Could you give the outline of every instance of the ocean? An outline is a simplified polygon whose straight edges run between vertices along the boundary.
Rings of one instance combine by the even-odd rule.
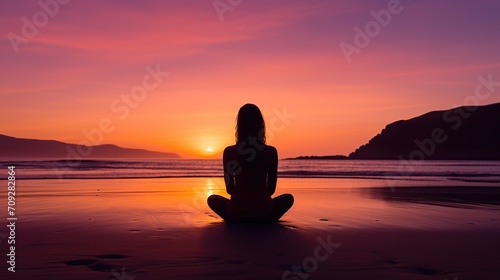
[[[280,160],[278,174],[279,178],[336,178],[382,180],[389,182],[394,180],[420,182],[431,182],[450,185],[471,183],[485,185],[500,186],[500,161],[433,161],[407,162],[395,160]],[[56,160],[28,160],[0,161],[0,166],[7,171],[7,166],[15,165],[17,179],[106,179],[129,178],[175,178],[204,177],[223,177],[222,161],[218,159],[181,159],[143,160],[131,159],[129,160],[84,160],[78,161]]]

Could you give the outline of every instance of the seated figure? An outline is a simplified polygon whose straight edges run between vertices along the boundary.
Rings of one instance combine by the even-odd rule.
[[[278,154],[275,147],[266,144],[264,119],[258,107],[252,104],[246,104],[238,111],[236,130],[236,144],[225,148],[223,155],[224,178],[227,192],[231,199],[218,195],[211,195],[208,199],[208,204],[211,209],[227,222],[276,222],[293,206],[294,200],[292,194],[283,194],[274,198],[271,197],[275,193],[277,182]]]

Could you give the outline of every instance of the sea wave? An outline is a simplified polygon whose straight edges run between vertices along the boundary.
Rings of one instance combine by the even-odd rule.
[[[279,164],[278,176],[284,178],[350,178],[395,180],[399,179],[412,180],[446,180],[455,181],[500,183],[500,162],[496,161],[485,162],[463,161],[452,162],[448,161],[433,161],[422,163],[418,165],[404,165],[397,161],[363,161],[359,160],[353,161],[332,161],[318,160],[296,161],[282,160]],[[0,161],[0,166],[4,167],[12,165],[16,166],[17,178],[28,179],[106,179],[129,178],[162,178],[185,177],[223,177],[222,160],[195,160],[183,159],[161,160],[112,160],[48,160],[16,161]]]

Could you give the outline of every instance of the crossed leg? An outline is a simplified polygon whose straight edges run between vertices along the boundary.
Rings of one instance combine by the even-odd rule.
[[[227,204],[229,203],[229,199],[226,198],[219,195],[212,195],[208,197],[207,202],[210,208],[224,220],[228,222],[275,222],[279,220],[293,205],[294,201],[294,197],[290,194],[283,194],[272,199],[273,203],[273,212],[269,216],[261,217],[250,218],[240,219],[236,217],[231,217],[227,212]]]
[[[229,199],[226,198],[222,196],[213,194],[215,195],[210,195],[207,200],[207,202],[210,208],[224,220],[227,220],[231,217],[228,216],[226,208],[227,208],[227,204],[229,203]]]

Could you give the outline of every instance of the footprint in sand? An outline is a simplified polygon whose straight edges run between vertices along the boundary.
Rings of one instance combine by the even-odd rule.
[[[105,255],[100,255],[94,256],[101,259],[120,259],[127,258],[128,256],[117,254],[103,254]]]
[[[115,266],[109,264],[103,261],[99,261],[87,266],[90,269],[94,271],[107,272],[111,272],[114,268],[115,270]]]
[[[85,266],[90,265],[98,261],[99,260],[93,259],[76,259],[78,260],[73,260],[65,261],[64,263],[69,266]]]
[[[120,259],[127,258],[128,256],[117,254],[106,254],[102,255],[98,255],[94,256],[98,259],[80,259],[65,261],[64,263],[69,266],[87,266],[90,270],[97,271],[104,271],[108,272],[113,270],[116,267],[112,265],[107,263],[107,262],[102,260],[102,259],[107,260],[115,260]]]
[[[396,259],[388,259],[390,260],[386,260],[385,263],[393,265],[395,265],[399,263],[400,263],[400,261]]]
[[[418,274],[429,275],[439,275],[448,274],[444,271],[430,268],[418,267],[406,267],[404,268]]]

